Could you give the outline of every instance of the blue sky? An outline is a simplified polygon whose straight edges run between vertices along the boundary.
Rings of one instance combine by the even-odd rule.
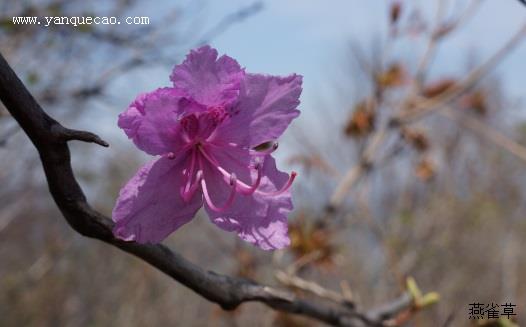
[[[352,42],[368,45],[372,37],[381,37],[385,35],[387,8],[388,0],[265,0],[263,11],[240,24],[232,26],[229,30],[214,39],[212,43],[222,53],[227,53],[235,58],[250,71],[277,74],[299,73],[305,76],[305,88],[303,99],[306,105],[311,104],[320,93],[328,91],[340,77],[349,45]],[[485,0],[476,16],[461,31],[446,42],[440,53],[440,60],[434,64],[434,70],[437,74],[451,72],[463,68],[466,63],[465,54],[476,51],[481,60],[488,56],[526,21],[526,7],[521,5],[517,0]],[[498,70],[509,82],[510,92],[516,95],[523,91],[526,79],[526,44],[523,44],[499,66]],[[212,26],[226,14],[251,2],[246,0],[228,0],[226,1],[209,1],[208,6],[202,14],[205,21]],[[433,11],[432,0],[405,0],[406,3],[420,3],[425,11]],[[452,12],[456,2],[462,4],[468,1],[450,0]],[[407,43],[409,52],[415,49]]]

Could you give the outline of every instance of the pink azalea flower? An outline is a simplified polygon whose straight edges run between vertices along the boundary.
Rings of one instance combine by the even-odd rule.
[[[297,116],[302,79],[299,75],[280,77],[246,73],[235,60],[225,55],[218,58],[217,51],[207,45],[191,52],[183,63],[175,67],[170,77],[174,87],[160,88],[150,93],[142,94],[119,116],[118,124],[140,149],[151,155],[160,156],[142,167],[132,179],[122,188],[113,211],[114,233],[118,238],[141,243],[160,242],[177,229],[191,220],[203,204],[212,222],[224,230],[234,232],[242,239],[266,250],[284,248],[290,243],[287,233],[287,215],[293,209],[290,188],[296,174],[289,175],[276,169],[275,159],[269,154],[277,148],[277,143],[264,151],[255,151],[255,147],[267,142],[274,142]]]

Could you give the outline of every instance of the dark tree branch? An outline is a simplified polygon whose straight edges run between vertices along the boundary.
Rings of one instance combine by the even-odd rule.
[[[210,301],[219,304],[224,310],[231,310],[245,302],[254,301],[263,303],[276,310],[307,316],[337,326],[383,326],[383,321],[414,305],[413,299],[406,294],[386,305],[374,310],[362,312],[352,306],[312,302],[298,298],[295,294],[259,284],[246,279],[231,277],[204,270],[163,245],[143,245],[133,242],[125,242],[115,238],[112,233],[113,221],[91,208],[74,176],[70,161],[70,153],[67,141],[74,140],[95,143],[104,146],[109,145],[92,133],[67,129],[45,113],[8,64],[0,53],[0,99],[11,114],[31,140],[39,153],[50,191],[57,205],[70,226],[82,235],[108,243],[145,261]]]
[[[90,132],[74,130],[65,128],[61,125],[57,124],[52,131],[56,137],[65,141],[77,140],[89,143],[95,143],[104,147],[109,147],[109,144],[103,140],[97,135]]]

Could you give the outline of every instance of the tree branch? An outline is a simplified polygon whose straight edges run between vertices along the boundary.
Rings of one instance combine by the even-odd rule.
[[[355,184],[368,170],[362,168],[365,162],[367,167],[375,166],[377,160],[375,156],[382,144],[389,130],[420,120],[440,110],[470,90],[504,58],[508,54],[519,44],[526,35],[526,24],[523,24],[520,28],[503,46],[481,65],[473,70],[462,80],[449,88],[442,93],[429,99],[423,98],[414,93],[414,88],[402,103],[403,105],[412,104],[411,111],[404,112],[391,118],[376,131],[371,137],[358,163],[354,166],[348,169],[343,178],[341,178],[331,196],[327,208],[329,212],[334,211],[341,206],[348,193]]]
[[[155,267],[208,300],[218,304],[225,310],[231,310],[245,302],[254,301],[263,303],[276,310],[307,316],[337,326],[383,326],[383,321],[398,314],[402,309],[413,306],[413,300],[405,294],[392,302],[377,309],[362,312],[351,306],[314,303],[300,298],[290,292],[276,289],[245,279],[231,277],[204,270],[162,244],[143,245],[133,242],[127,242],[114,238],[112,231],[113,224],[112,220],[91,208],[73,173],[70,161],[70,152],[67,142],[73,140],[95,143],[105,147],[109,145],[93,133],[68,129],[46,114],[14,72],[0,53],[0,99],[11,114],[31,140],[39,153],[50,191],[58,207],[66,220],[73,229],[82,235],[103,241],[137,257]]]

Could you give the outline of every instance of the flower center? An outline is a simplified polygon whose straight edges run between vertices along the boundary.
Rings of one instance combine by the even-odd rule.
[[[205,111],[203,112],[194,113],[187,115],[181,119],[180,123],[183,130],[183,136],[188,142],[197,143],[201,141],[205,141],[211,139],[218,125],[223,122],[228,115],[226,109],[222,106],[216,106],[210,107]]]
[[[181,188],[180,193],[184,201],[188,202],[193,196],[200,186],[203,192],[204,199],[211,210],[218,212],[223,212],[230,208],[234,201],[237,193],[246,196],[251,195],[256,192],[261,195],[268,196],[277,196],[287,191],[291,186],[297,174],[296,172],[292,172],[288,180],[281,189],[270,192],[266,192],[259,189],[263,175],[263,166],[260,162],[248,168],[253,169],[257,172],[257,176],[255,180],[252,184],[248,184],[238,179],[234,172],[229,172],[220,165],[216,158],[208,152],[201,143],[197,143],[192,149],[190,162],[190,166],[186,171],[187,180],[185,186]],[[207,183],[203,173],[205,160],[223,176],[223,181],[231,188],[229,196],[223,205],[219,206],[215,204],[210,195]],[[195,172],[197,166],[199,170]],[[274,149],[277,147],[271,147]]]
[[[238,179],[235,174],[224,169],[218,161],[207,149],[211,147],[221,148],[212,142],[217,128],[231,114],[222,106],[209,107],[206,111],[191,113],[182,118],[180,122],[182,129],[183,137],[187,143],[186,151],[190,151],[190,155],[188,159],[188,165],[183,172],[185,179],[185,183],[180,189],[180,195],[185,202],[189,202],[201,187],[204,199],[211,210],[218,212],[223,212],[230,208],[234,201],[237,194],[248,196],[257,192],[259,195],[270,196],[277,196],[287,191],[291,186],[296,176],[296,172],[292,172],[287,182],[278,190],[270,192],[265,192],[260,189],[263,175],[263,162],[258,162],[253,165],[248,167],[251,171],[250,175],[253,176],[254,171],[257,175],[252,183],[246,183]],[[222,175],[222,179],[230,188],[230,192],[224,204],[220,206],[215,204],[210,195],[209,186],[204,175],[204,166],[205,162],[209,164],[218,172]],[[277,143],[273,143],[268,149],[261,151],[249,150],[251,154],[259,158],[263,158],[277,149]],[[167,158],[174,158],[176,154],[170,153]],[[227,147],[239,147],[235,144],[228,144]]]

